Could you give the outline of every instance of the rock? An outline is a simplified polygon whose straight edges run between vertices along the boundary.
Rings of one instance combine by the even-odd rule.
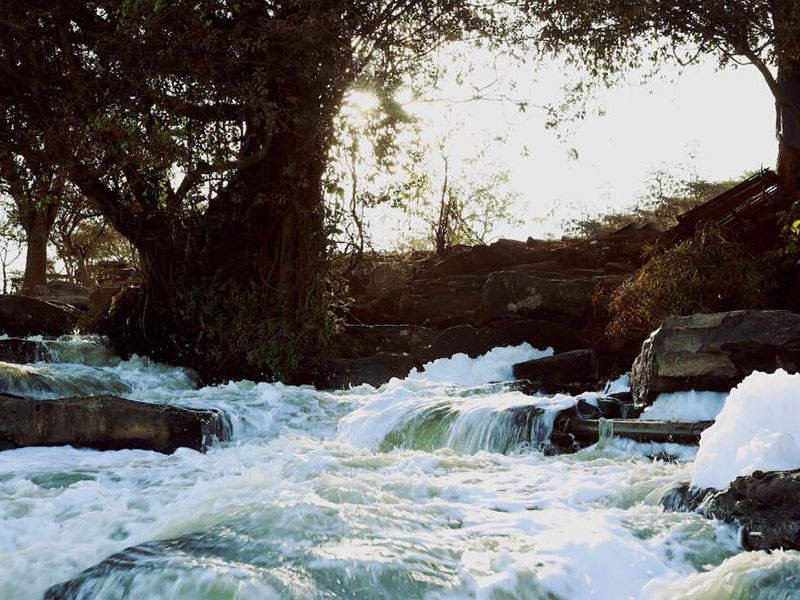
[[[491,323],[480,328],[470,325],[462,325],[449,328],[439,334],[433,341],[428,349],[423,353],[426,361],[441,357],[450,357],[457,353],[464,353],[474,358],[483,354],[496,347],[518,345],[526,342],[539,349],[550,347],[557,351],[565,351],[583,347],[587,344],[583,335],[569,326],[549,321],[539,320],[505,320]]]
[[[713,495],[709,502],[708,513],[711,517],[730,522],[735,521],[743,526],[742,543],[747,550],[770,550],[775,549],[800,550],[800,469],[790,471],[776,472],[767,472],[755,471],[752,475],[737,477],[726,490]]]
[[[688,390],[728,391],[754,370],[770,372],[780,367],[790,372],[797,372],[800,367],[800,315],[786,311],[772,310],[748,310],[709,314],[697,314],[685,317],[669,317],[644,343],[631,371],[631,387],[636,403],[650,404],[659,393]]]
[[[89,307],[89,289],[79,284],[63,281],[56,280],[46,284],[34,286],[23,291],[26,295],[44,300],[57,302],[69,305],[82,310],[87,310]]]
[[[340,358],[361,358],[384,352],[393,353],[414,353],[429,345],[437,334],[435,330],[420,326],[412,325],[345,325],[343,331],[336,340],[335,345]]]
[[[490,245],[478,245],[450,255],[444,258],[434,265],[425,275],[426,277],[435,278],[457,275],[484,273],[512,266],[541,260],[542,256],[524,242],[518,242],[507,240],[501,240]]]
[[[557,279],[540,277],[516,271],[499,271],[491,274],[482,288],[482,300],[484,316],[487,320],[514,317],[536,317],[563,320],[566,316],[572,319],[583,318],[593,307],[593,300],[600,287],[613,284],[605,277],[593,277],[566,279]]]
[[[515,364],[513,370],[515,378],[538,382],[551,386],[558,386],[563,384],[582,383],[596,383],[598,376],[598,362],[593,349],[582,349],[557,354],[553,356],[537,359]]]
[[[57,336],[66,334],[74,330],[77,322],[77,313],[68,307],[48,301],[21,295],[0,295],[0,331],[12,336],[45,335]]]
[[[351,308],[351,315],[355,321],[365,324],[398,323],[422,325],[433,327],[447,327],[456,325],[473,323],[481,318],[481,289],[486,279],[483,275],[461,275],[436,279],[419,280],[412,283],[402,291],[381,296],[367,304],[357,305]]]
[[[82,316],[80,323],[81,330],[92,332],[102,332],[105,318],[109,315],[114,298],[123,290],[119,285],[107,285],[95,288],[90,293],[88,299],[88,310],[86,314]]]
[[[42,361],[48,361],[52,359],[51,355],[44,343],[40,341],[16,338],[8,338],[4,339],[0,339],[0,362],[6,362],[20,364]]]
[[[133,401],[111,396],[77,397],[48,400],[36,400],[1,394],[0,399],[0,448],[5,450],[30,446],[54,446],[67,445],[92,448],[100,450],[140,449],[171,453],[181,446],[203,451],[214,440],[226,440],[230,438],[230,428],[219,411],[191,409]]]
[[[322,389],[344,389],[366,383],[376,388],[394,377],[402,378],[408,375],[411,369],[419,365],[417,360],[413,356],[393,353],[380,353],[373,356],[363,358],[343,359],[335,359],[327,362],[320,367],[314,381],[315,386]]]
[[[706,516],[742,526],[742,543],[746,550],[800,550],[800,504],[797,500],[800,495],[800,468],[795,470],[766,472],[756,471],[751,475],[738,477],[723,491],[693,488],[688,482],[678,484],[663,495],[659,503],[667,510],[686,512],[695,510]]]

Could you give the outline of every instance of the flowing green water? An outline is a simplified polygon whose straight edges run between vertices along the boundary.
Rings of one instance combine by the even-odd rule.
[[[663,491],[688,477],[692,450],[669,447],[684,460],[664,463],[646,457],[664,449],[613,440],[570,456],[543,454],[555,411],[576,402],[571,397],[532,398],[490,381],[506,378],[513,361],[541,355],[529,348],[499,349],[477,360],[457,357],[376,389],[365,386],[337,394],[275,384],[240,382],[198,389],[192,374],[137,358],[119,362],[94,341],[73,338],[52,354],[63,362],[20,367],[0,365],[3,389],[45,398],[71,393],[113,392],[133,399],[223,410],[233,423],[234,441],[213,446],[206,455],[183,449],[170,456],[142,451],[101,452],[63,448],[32,448],[0,452],[0,599],[53,598],[309,598],[480,598],[502,600],[517,598],[795,598],[799,589],[800,555],[794,552],[744,553],[738,545],[736,528],[690,514],[664,513],[657,503]]]

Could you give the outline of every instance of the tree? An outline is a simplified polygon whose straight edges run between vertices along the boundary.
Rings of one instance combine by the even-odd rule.
[[[777,168],[783,189],[792,194],[800,192],[800,0],[638,0],[634,2],[627,0],[530,0],[527,7],[536,21],[539,48],[544,51],[565,55],[571,63],[586,66],[590,73],[610,84],[620,72],[649,63],[656,67],[670,61],[685,65],[695,62],[703,55],[714,55],[721,66],[748,64],[757,68],[775,99],[779,145]]]
[[[13,199],[16,209],[12,215],[21,226],[25,233],[26,259],[22,291],[47,283],[47,269],[48,265],[47,248],[50,235],[64,192],[65,181],[56,168],[51,168],[34,172],[19,157],[9,152],[0,155],[0,192],[8,195]]]
[[[0,5],[0,148],[21,154],[29,163],[61,165],[67,176],[115,228],[136,246],[142,261],[145,291],[128,344],[157,356],[198,368],[205,373],[289,378],[307,368],[325,345],[331,323],[326,298],[327,259],[322,180],[334,132],[332,126],[346,90],[360,80],[384,91],[382,98],[413,74],[436,78],[426,59],[441,44],[468,38],[513,43],[524,35],[522,22],[510,3],[476,3],[469,0],[228,0],[52,1],[21,0]]]
[[[10,266],[18,260],[22,253],[22,246],[23,238],[19,225],[12,215],[13,208],[9,202],[3,201],[0,204],[0,271],[2,275],[2,293],[6,294],[10,291],[11,273],[9,270]]]

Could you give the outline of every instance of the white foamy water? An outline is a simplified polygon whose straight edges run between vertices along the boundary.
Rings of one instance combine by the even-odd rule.
[[[714,424],[702,434],[699,449],[692,473],[692,482],[694,486],[722,489],[738,476],[750,474],[756,470],[785,470],[800,467],[800,374],[789,374],[780,369],[771,374],[755,372],[744,379],[728,396]]]
[[[374,389],[366,385],[342,393],[246,381],[197,389],[193,374],[138,358],[120,362],[90,345],[80,350],[66,347],[60,357],[94,356],[87,364],[57,363],[32,365],[22,374],[0,364],[0,373],[15,372],[18,389],[43,379],[51,387],[37,391],[40,398],[53,397],[71,385],[88,394],[110,391],[138,400],[223,409],[234,425],[234,441],[214,446],[205,454],[183,449],[170,456],[144,451],[101,452],[66,448],[31,448],[0,452],[0,600],[39,598],[50,588],[52,598],[220,598],[509,599],[602,598],[775,598],[786,586],[785,574],[798,564],[797,553],[741,553],[735,528],[691,514],[663,512],[657,502],[663,492],[690,476],[693,450],[618,440],[570,455],[548,456],[541,451],[556,411],[576,403],[571,396],[530,398],[499,381],[511,374],[509,362],[538,355],[532,348],[501,349],[473,361],[458,357],[426,366],[424,371]],[[648,457],[664,451],[684,457],[676,462],[655,461]]]

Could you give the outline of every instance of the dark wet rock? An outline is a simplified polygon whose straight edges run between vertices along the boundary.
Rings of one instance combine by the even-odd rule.
[[[546,278],[511,270],[494,272],[487,279],[482,289],[482,300],[484,316],[487,320],[512,317],[521,318],[547,318],[562,321],[566,319],[582,319],[593,307],[593,301],[599,288],[618,283],[618,277],[612,282],[606,277],[583,277],[567,279]]]
[[[663,495],[660,501],[665,510],[680,511],[696,511],[708,517],[740,525],[742,529],[742,544],[748,550],[772,550],[777,549],[800,550],[800,469],[788,471],[756,472],[750,475],[737,477],[724,491],[694,488],[687,482],[680,483]]]
[[[396,323],[422,325],[442,328],[460,324],[473,324],[481,318],[481,289],[485,281],[485,276],[477,275],[461,275],[437,279],[417,280],[406,287],[403,291],[384,295],[367,302],[354,305],[350,310],[352,322],[364,324],[389,324]]]
[[[52,357],[45,344],[41,341],[16,338],[7,338],[5,339],[0,339],[0,362],[6,362],[20,364],[42,361],[50,361]]]
[[[800,315],[786,311],[774,310],[748,310],[667,318],[659,329],[644,342],[640,353],[634,362],[631,374],[631,387],[637,403],[650,404],[659,393],[689,390],[728,391],[754,370],[770,372],[780,367],[792,373],[800,370]]]
[[[77,397],[48,400],[37,400],[4,394],[0,395],[0,449],[10,449],[30,446],[55,446],[68,445],[103,450],[140,449],[171,453],[181,446],[202,451],[215,440],[230,439],[230,427],[222,414],[215,410],[199,410],[133,401],[112,396]]]
[[[689,482],[680,482],[663,494],[659,502],[666,511],[679,512],[692,512],[698,510],[707,498],[714,494],[715,490],[709,488],[701,489],[692,487]]]
[[[27,296],[17,295],[0,295],[0,332],[13,336],[44,335],[56,336],[65,334],[74,330],[77,322],[77,313],[68,306]]]
[[[375,387],[387,382],[393,377],[402,378],[408,375],[409,371],[420,364],[414,356],[394,353],[380,353],[370,357],[347,359],[335,359],[327,362],[320,367],[314,380],[314,385],[319,388],[326,389],[344,389],[366,383]]]
[[[450,255],[444,258],[433,266],[424,276],[432,278],[439,278],[448,276],[481,273],[486,273],[511,266],[533,262],[542,258],[540,254],[523,242],[518,242],[511,240],[501,240],[490,245],[478,245]]]
[[[90,290],[84,286],[75,283],[64,281],[53,281],[46,284],[39,285],[31,287],[23,291],[26,295],[44,300],[56,302],[69,305],[82,310],[87,310],[89,307],[89,298]]]
[[[579,418],[588,419],[598,419],[604,416],[599,408],[589,403],[582,399],[580,399],[574,407],[575,413]]]
[[[336,341],[335,345],[340,358],[361,358],[383,352],[394,353],[414,353],[429,345],[438,333],[434,330],[416,325],[346,325]]]
[[[545,383],[549,386],[559,386],[565,384],[584,383],[588,384],[596,382],[598,377],[598,363],[593,349],[582,349],[556,354],[554,356],[537,359],[515,364],[513,370],[515,378]]]
[[[747,550],[769,550],[773,549],[800,550],[800,477],[800,469],[789,471],[755,472],[751,475],[736,478],[727,489],[714,495],[709,502],[709,514],[715,518],[730,522],[739,522],[743,527],[742,543]]]
[[[483,354],[496,347],[518,345],[526,342],[539,349],[552,347],[557,351],[564,351],[584,347],[586,343],[584,336],[568,325],[542,320],[503,320],[490,323],[481,327],[462,325],[449,328],[439,334],[424,353],[426,360],[442,357],[449,357],[457,353],[464,353],[474,358]]]

